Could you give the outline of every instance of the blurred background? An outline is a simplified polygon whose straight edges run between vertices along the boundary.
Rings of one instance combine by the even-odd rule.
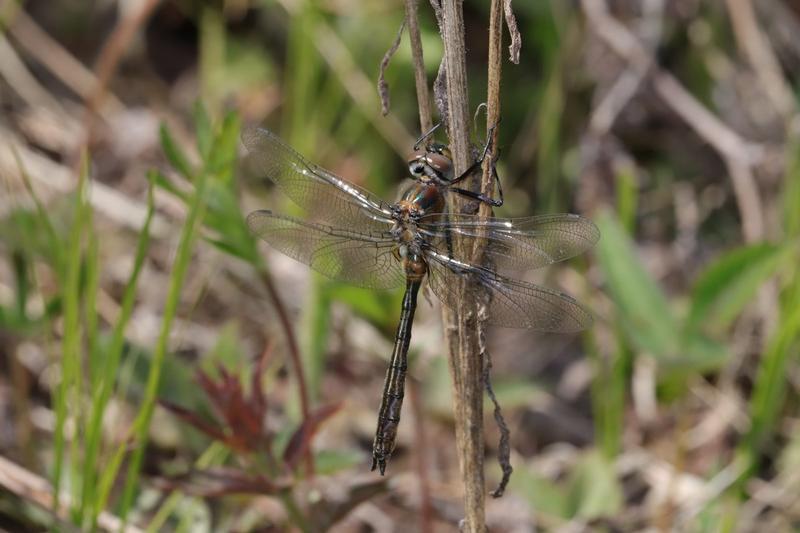
[[[61,529],[224,531],[456,531],[463,512],[459,471],[454,449],[451,389],[437,299],[421,297],[413,332],[406,408],[385,479],[368,471],[376,415],[402,295],[337,285],[254,240],[242,219],[254,208],[274,208],[297,215],[296,207],[244,161],[239,126],[263,124],[315,162],[393,202],[407,174],[405,159],[420,130],[407,33],[386,72],[391,98],[390,115],[382,117],[376,84],[381,59],[399,30],[405,7],[399,0],[225,0],[7,0],[0,4],[0,414],[0,526],[11,531]],[[798,115],[800,4],[792,0],[545,0],[513,3],[522,42],[521,62],[503,64],[500,174],[506,200],[499,217],[573,211],[594,219],[603,236],[593,252],[528,279],[567,291],[594,311],[595,326],[575,337],[494,328],[489,332],[494,387],[511,431],[512,480],[504,498],[486,501],[490,531],[793,531],[800,526],[800,424],[798,419],[800,315],[800,157]],[[486,100],[488,2],[464,1],[471,107]],[[419,13],[429,85],[435,79],[443,49],[431,6],[420,1]],[[486,405],[487,492],[499,481],[498,432]]]

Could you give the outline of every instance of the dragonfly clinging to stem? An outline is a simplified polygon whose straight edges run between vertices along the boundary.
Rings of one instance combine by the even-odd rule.
[[[414,182],[396,203],[387,203],[362,188],[309,161],[267,129],[246,129],[241,138],[259,170],[311,217],[303,220],[260,209],[246,217],[251,230],[273,247],[330,278],[372,289],[390,289],[405,285],[401,316],[386,377],[373,448],[372,469],[378,468],[382,475],[393,450],[403,401],[408,352],[418,292],[424,280],[443,303],[453,308],[463,298],[465,290],[486,304],[487,324],[554,332],[576,332],[591,325],[591,314],[569,295],[497,273],[503,269],[535,269],[573,257],[591,247],[600,236],[592,221],[574,214],[557,214],[505,219],[447,212],[446,194],[453,193],[495,206],[502,204],[502,191],[498,200],[455,186],[479,167],[488,150],[488,141],[474,165],[457,177],[446,146],[428,143],[422,150],[418,147],[431,131],[420,139],[407,165]],[[453,236],[457,236],[466,251],[479,241],[485,245],[482,263],[476,264],[453,249]]]

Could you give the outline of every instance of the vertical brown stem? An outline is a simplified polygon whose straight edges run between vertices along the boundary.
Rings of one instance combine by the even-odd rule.
[[[414,419],[416,452],[415,456],[420,486],[419,531],[423,533],[432,533],[434,512],[430,491],[430,481],[428,477],[428,443],[425,429],[423,408],[419,392],[419,385],[412,377],[408,383],[409,400]]]
[[[431,109],[425,69],[423,52],[419,28],[417,9],[418,0],[405,0],[405,6],[406,18],[407,22],[413,59],[418,106],[420,118],[421,132],[426,132],[430,130],[433,124],[432,119]]]
[[[465,297],[455,309],[444,312],[451,375],[454,383],[454,414],[455,418],[457,451],[464,487],[465,519],[461,530],[472,533],[483,533],[485,529],[485,494],[483,464],[483,388],[475,301]],[[442,25],[447,81],[448,113],[449,117],[448,132],[456,176],[466,170],[470,163],[468,88],[467,83],[465,42],[462,4],[461,0],[443,0],[442,5],[443,21]],[[453,210],[461,209],[460,201],[454,200]],[[456,239],[455,246],[460,246]]]
[[[418,393],[417,385],[412,378],[409,382],[409,389],[412,410],[414,414],[414,426],[418,452],[416,466],[420,489],[420,515],[419,520],[421,533],[428,533],[432,531],[433,515],[433,509],[430,492],[430,482],[426,458],[427,442],[423,417],[423,410]],[[418,0],[405,0],[405,11],[412,53],[421,132],[429,132],[433,124],[429,93],[418,19]]]
[[[502,22],[503,8],[501,0],[492,0],[490,12],[487,86],[487,135],[492,135],[490,152],[483,162],[483,171],[481,183],[481,192],[489,197],[492,193],[494,182],[492,171],[492,165],[497,153],[497,146],[498,128],[495,127],[500,119],[500,86],[502,66]],[[479,213],[486,217],[491,216],[491,206],[486,203],[481,203]]]
[[[295,371],[298,387],[302,419],[305,424],[310,418],[310,404],[304,369],[294,330],[285,306],[269,273],[266,269],[262,269],[259,276],[271,300],[278,315],[279,321],[284,331],[289,350],[289,356]],[[305,461],[308,475],[313,477],[314,471],[313,455],[309,446],[305,452]]]

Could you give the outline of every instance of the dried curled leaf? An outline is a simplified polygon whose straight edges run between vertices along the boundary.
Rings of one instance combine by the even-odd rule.
[[[381,102],[381,110],[383,117],[389,113],[390,101],[389,88],[385,78],[385,73],[391,59],[396,52],[400,44],[403,32],[407,22],[404,17],[394,42],[384,55],[380,64],[378,84],[378,91]]]
[[[521,41],[521,37],[513,10],[512,5],[512,0],[504,0],[504,13],[511,40],[509,47],[510,61],[515,64],[519,64],[520,59]]]

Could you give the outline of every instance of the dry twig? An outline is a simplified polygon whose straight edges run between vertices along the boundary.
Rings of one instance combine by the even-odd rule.
[[[604,0],[581,0],[583,10],[600,38],[637,73],[650,76],[656,92],[666,104],[694,130],[696,134],[716,150],[725,161],[729,172],[742,221],[744,238],[748,243],[757,241],[764,237],[764,218],[760,196],[753,173],[753,168],[763,157],[763,147],[743,138],[714,115],[692,95],[669,73],[659,69],[653,57],[632,33],[609,13]]]
[[[394,55],[399,47],[404,29],[406,25],[406,19],[404,18],[399,29],[395,40],[384,55],[380,63],[378,84],[377,84],[379,96],[381,101],[381,110],[383,117],[389,113],[390,101],[390,96],[388,83],[385,78],[385,73],[391,59]]]
[[[457,450],[464,488],[465,516],[463,531],[483,533],[485,528],[485,496],[483,464],[483,385],[477,322],[476,302],[465,296],[458,304],[456,309],[443,311],[449,355],[450,370],[454,384],[454,409]],[[456,176],[466,170],[471,163],[465,41],[462,3],[458,0],[443,0],[442,5],[442,31],[447,81],[448,117],[448,133]],[[454,200],[452,210],[460,210],[462,202]],[[464,288],[459,293],[466,295]]]
[[[433,521],[433,506],[430,493],[430,481],[425,452],[427,439],[425,431],[422,408],[416,385],[413,379],[409,381],[411,406],[414,414],[415,428],[415,435],[418,446],[416,466],[420,487],[420,530],[426,533],[431,530]],[[417,11],[418,0],[405,0],[405,14],[408,27],[415,75],[415,82],[420,120],[420,132],[430,131],[432,123],[429,94],[427,84]]]
[[[782,73],[780,65],[766,37],[761,30],[758,24],[751,0],[726,0],[727,7],[736,39],[739,47],[742,51],[756,74],[763,90],[770,100],[774,109],[786,120],[797,112],[794,97],[790,87]]]
[[[522,45],[521,37],[513,10],[512,4],[512,0],[503,0],[503,7],[506,24],[508,28],[510,36],[509,55],[509,60],[515,64],[519,64],[521,47]],[[494,33],[494,27],[490,19],[490,33]],[[491,17],[494,17],[494,5],[491,12]],[[502,32],[501,26],[498,31]],[[491,67],[491,57],[490,59],[490,69]],[[490,38],[490,47],[491,45],[491,36]]]
[[[55,508],[53,501],[54,497],[53,488],[47,480],[0,456],[0,486],[25,501],[35,505],[46,512]],[[123,531],[133,533],[138,533],[142,531],[134,526],[126,525],[117,517],[103,510],[98,517],[98,527],[106,531]],[[60,496],[58,509],[60,509],[58,519],[63,522],[58,525],[69,531],[70,525],[67,511],[71,505],[69,499],[65,496]]]
[[[67,50],[45,32],[36,23],[25,11],[19,10],[13,17],[13,22],[10,26],[9,32],[24,50],[43,65],[47,67],[52,74],[83,99],[88,101],[99,84],[98,79],[92,71],[86,67]],[[112,93],[106,89],[104,101],[97,110],[104,118],[108,118],[109,113],[118,113],[124,109],[124,104]]]
[[[490,150],[483,163],[481,183],[481,193],[490,197],[494,188],[494,166],[498,153],[497,143],[498,133],[497,125],[500,119],[500,87],[502,68],[502,12],[504,4],[506,18],[512,37],[511,61],[518,64],[520,43],[516,23],[512,26],[509,22],[509,15],[513,21],[510,0],[501,5],[501,0],[492,0],[490,11],[488,71],[487,76],[487,140],[490,144]],[[510,464],[510,433],[503,417],[502,412],[491,385],[491,361],[484,336],[486,308],[484,304],[479,302],[479,343],[480,357],[483,367],[483,383],[494,406],[494,417],[501,434],[498,450],[498,458],[503,474],[502,478],[492,495],[496,498],[502,496],[513,470]],[[485,241],[478,241],[472,252],[474,261],[481,262]],[[479,213],[485,217],[490,217],[493,213],[490,205],[482,203],[479,208]],[[517,34],[515,45],[515,31]]]
[[[418,0],[406,0],[405,3],[406,21],[407,21],[413,60],[415,77],[415,82],[420,120],[421,132],[426,132],[431,130],[433,124],[430,105],[430,100],[425,69],[423,52],[419,27],[417,8]]]

